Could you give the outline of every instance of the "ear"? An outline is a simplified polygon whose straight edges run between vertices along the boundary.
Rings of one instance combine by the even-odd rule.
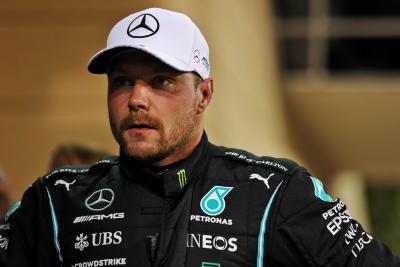
[[[208,105],[211,101],[213,94],[214,89],[213,86],[213,80],[212,78],[208,78],[204,80],[203,80],[199,86],[200,87],[199,90],[198,95],[199,93],[199,98],[197,112],[199,114],[203,113],[206,109]]]

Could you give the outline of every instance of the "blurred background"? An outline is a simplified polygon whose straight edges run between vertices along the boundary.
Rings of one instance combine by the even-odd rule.
[[[206,129],[211,141],[218,144],[246,149],[257,154],[291,158],[306,166],[313,175],[323,180],[332,197],[338,196],[346,202],[353,216],[378,238],[384,240],[400,255],[400,155],[397,150],[400,146],[400,2],[393,0],[374,1],[370,0],[254,0],[250,1],[214,0],[191,1],[179,0],[157,1],[152,0],[132,1],[121,0],[55,1],[1,0],[0,8],[0,162],[3,173],[0,188],[13,201],[20,199],[27,186],[51,168],[55,151],[60,144],[71,142],[99,148],[115,155],[119,151],[109,131],[106,104],[106,77],[87,73],[86,66],[88,59],[105,45],[107,35],[112,26],[123,17],[141,9],[157,6],[184,12],[192,18],[207,38],[211,51],[211,68],[215,83],[214,99],[207,113]]]

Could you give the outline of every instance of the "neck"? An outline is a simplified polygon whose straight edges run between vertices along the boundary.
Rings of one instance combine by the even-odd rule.
[[[199,144],[197,145],[189,156],[179,161],[177,161],[169,165],[165,165],[162,167],[154,167],[139,161],[133,160],[126,155],[121,148],[120,155],[120,163],[119,167],[123,176],[128,179],[132,180],[141,184],[150,190],[155,192],[161,196],[169,196],[169,197],[178,195],[182,190],[182,180],[179,179],[180,175],[179,173],[183,172],[185,176],[185,182],[192,182],[202,176],[198,175],[205,170],[205,166],[209,164],[210,157],[208,157],[208,140],[205,131],[201,138]]]
[[[163,159],[149,164],[151,166],[158,167],[162,167],[168,165],[170,165],[174,163],[182,160],[190,156],[200,142],[203,133],[203,129],[200,129],[202,130],[196,132],[189,142],[177,151],[176,151],[171,155]]]

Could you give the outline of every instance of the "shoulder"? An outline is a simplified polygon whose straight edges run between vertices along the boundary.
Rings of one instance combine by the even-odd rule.
[[[299,169],[301,168],[297,163],[289,159],[285,158],[279,158],[267,156],[258,156],[250,152],[241,149],[224,147],[225,146],[219,146],[211,145],[214,157],[222,159],[231,163],[236,166],[253,166],[268,169],[279,172],[286,175],[291,175]]]
[[[53,170],[45,175],[39,178],[39,182],[45,184],[50,183],[48,182],[53,182],[61,178],[66,181],[73,180],[80,177],[95,175],[108,170],[114,166],[119,165],[119,158],[115,156],[111,156],[99,161],[92,165],[86,165],[66,166]]]

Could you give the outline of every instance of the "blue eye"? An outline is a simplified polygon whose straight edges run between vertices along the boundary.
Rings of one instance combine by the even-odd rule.
[[[155,88],[157,88],[168,85],[170,82],[170,80],[166,77],[160,76],[158,76],[154,78],[153,77],[152,84]]]
[[[120,76],[116,76],[114,77],[109,78],[109,86],[108,84],[109,91],[108,89],[109,94],[120,90],[123,89],[125,89],[133,87],[135,83],[135,80],[128,77]]]
[[[113,81],[114,88],[115,87],[130,87],[134,85],[134,81],[130,79],[124,78],[118,78]]]

